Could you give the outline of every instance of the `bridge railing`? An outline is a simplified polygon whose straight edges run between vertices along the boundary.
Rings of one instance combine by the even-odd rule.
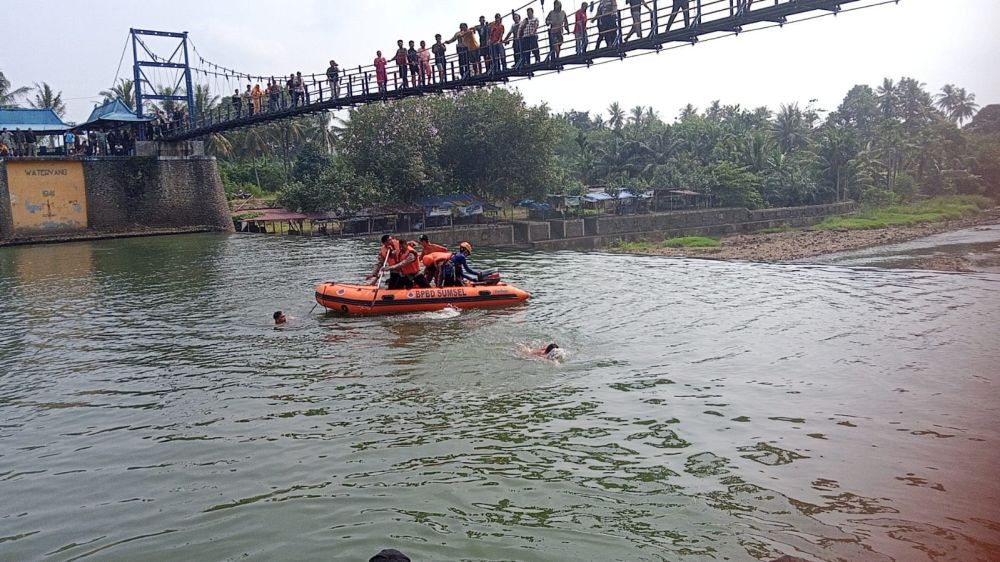
[[[185,123],[176,123],[160,133],[163,138],[190,138],[213,132],[302,114],[427,93],[433,93],[530,77],[538,72],[559,71],[571,65],[591,65],[601,58],[623,58],[632,50],[659,50],[671,42],[696,42],[702,34],[740,31],[743,25],[763,23],[783,24],[787,15],[816,10],[838,11],[841,5],[860,0],[680,0],[647,0],[648,9],[641,6],[637,14],[628,6],[606,15],[588,10],[585,32],[580,35],[573,34],[575,10],[565,12],[570,32],[552,29],[544,23],[547,14],[536,14],[539,24],[534,44],[530,38],[512,38],[502,43],[480,47],[479,51],[459,52],[450,44],[442,66],[431,53],[430,72],[420,64],[415,79],[410,80],[410,69],[403,70],[396,64],[392,53],[385,57],[387,62],[385,81],[379,81],[375,64],[342,69],[336,83],[317,73],[303,77],[304,92],[300,96],[288,90],[285,77],[271,77],[277,84],[276,90],[262,98],[252,110],[243,97],[240,106],[227,102],[209,111],[197,113],[192,129]],[[509,13],[504,19],[504,37],[509,37],[511,25]],[[558,42],[558,31],[562,31],[562,42]],[[481,36],[474,30],[478,43]]]

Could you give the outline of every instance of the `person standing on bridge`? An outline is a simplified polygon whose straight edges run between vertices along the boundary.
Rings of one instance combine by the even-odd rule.
[[[618,36],[618,26],[617,22],[618,12],[617,0],[601,0],[598,6],[597,15],[593,19],[597,21],[599,34],[594,48],[600,50],[602,40],[607,48],[617,44]]]
[[[546,23],[549,28],[548,34],[550,51],[549,50],[548,60],[555,60],[559,58],[564,37],[563,32],[569,33],[568,19],[560,0],[555,0],[553,4],[553,9],[547,16]]]
[[[386,93],[387,89],[387,61],[383,56],[382,51],[378,49],[377,55],[373,62],[376,73],[377,86],[380,93]]]
[[[309,103],[308,93],[305,81],[302,76],[301,71],[296,73],[296,84],[299,101],[300,105],[305,105]]]
[[[263,98],[264,94],[260,87],[259,83],[255,84],[251,94],[253,100],[254,112],[256,114],[260,114],[262,111]]]
[[[242,117],[242,98],[238,89],[236,89],[230,99],[232,108],[236,115],[236,119]]]
[[[252,117],[255,113],[254,108],[252,92],[252,86],[248,83],[246,90],[243,95],[243,102],[246,103],[248,116]]]
[[[468,79],[470,76],[470,50],[465,37],[470,37],[475,43],[474,32],[468,28],[467,23],[461,23],[459,31],[450,39],[446,43],[457,42],[456,51],[458,55],[460,71],[460,75],[462,79]]]
[[[526,10],[527,16],[521,25],[519,31],[522,43],[522,58],[525,65],[530,65],[533,54],[536,63],[540,63],[540,58],[537,33],[539,25],[539,21],[534,15],[534,11],[531,7]]]
[[[690,20],[689,11],[690,9],[689,0],[673,0],[672,11],[667,23],[664,33],[668,33],[678,13],[683,11],[683,16],[685,28],[690,27]]]
[[[447,62],[446,47],[442,40],[441,34],[436,34],[435,37],[436,42],[431,49],[434,55],[435,63],[439,77],[440,82],[443,83],[447,81]]]
[[[415,41],[411,40],[409,42],[409,47],[407,50],[407,62],[412,86],[415,87],[418,85],[418,76],[419,78],[419,84],[424,85],[424,78],[419,61],[419,56],[415,46]]]
[[[483,68],[489,70],[491,66],[490,31],[489,32],[490,23],[486,21],[485,16],[481,15],[479,18],[479,23],[475,28],[478,34],[480,49],[480,57],[483,61]]]
[[[626,2],[630,8],[632,23],[630,30],[624,40],[627,41],[635,34],[638,38],[642,38],[641,8],[645,7],[652,17],[652,10],[649,6],[646,0],[626,0]]]
[[[502,22],[502,15],[496,12],[494,21],[489,24],[489,34],[488,39],[492,64],[490,70],[493,73],[507,70],[507,64],[503,40],[504,36],[505,28]]]
[[[430,63],[430,57],[431,53],[426,44],[426,41],[422,40],[420,42],[420,48],[417,52],[420,66],[420,79],[421,85],[424,85],[433,83],[433,74]]]
[[[331,95],[334,99],[339,98],[340,78],[340,70],[338,65],[335,60],[330,60],[330,65],[327,70],[326,74],[331,93]]]
[[[398,48],[394,58],[394,60],[397,65],[397,71],[401,85],[397,88],[408,88],[408,75],[407,71],[408,67],[407,56],[407,51],[404,45],[404,41],[400,38],[397,42]]]
[[[268,95],[269,103],[268,101],[269,112],[277,111],[280,105],[281,89],[273,76],[269,82]]]
[[[576,54],[582,54],[587,51],[588,41],[587,27],[588,19],[587,12],[589,4],[585,1],[579,10],[575,13],[575,20],[574,33],[576,41]]]
[[[520,37],[521,16],[515,12],[512,16],[513,22],[510,30],[504,40],[505,43],[510,42],[513,37],[514,66],[516,68],[520,68],[522,65],[522,43]]]

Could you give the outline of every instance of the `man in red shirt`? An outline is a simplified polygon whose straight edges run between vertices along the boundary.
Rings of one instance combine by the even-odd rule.
[[[502,22],[502,17],[499,12],[495,16],[495,21],[489,24],[489,42],[491,53],[491,72],[506,71],[507,67],[503,40],[504,36],[505,28]]]
[[[575,13],[575,23],[574,32],[576,40],[576,48],[577,54],[581,54],[585,52],[588,46],[587,25],[587,11],[589,4],[585,1],[579,10]]]

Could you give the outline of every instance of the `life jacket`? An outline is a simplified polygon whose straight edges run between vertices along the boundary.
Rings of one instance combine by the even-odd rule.
[[[412,254],[413,261],[400,268],[399,272],[403,275],[409,276],[418,274],[420,271],[421,261],[418,256],[418,251],[413,247],[407,245],[400,255],[400,263],[405,262]]]
[[[386,262],[386,253],[387,249],[385,245],[381,246],[379,254],[379,264],[385,263],[386,266],[390,266],[395,265],[403,259],[400,249],[400,245],[398,240],[392,239],[390,244],[388,260]]]
[[[442,262],[450,260],[452,254],[446,251],[444,252],[440,252],[428,253],[423,256],[422,260],[425,266],[439,264]]]

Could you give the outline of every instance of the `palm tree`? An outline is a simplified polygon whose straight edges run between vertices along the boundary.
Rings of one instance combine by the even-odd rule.
[[[626,114],[618,102],[614,102],[609,106],[608,111],[610,116],[608,122],[615,131],[620,130],[624,124],[625,120]]]
[[[637,127],[643,126],[644,122],[645,108],[641,105],[636,105],[630,112],[629,122]]]
[[[208,85],[202,84],[196,84],[194,92],[194,98],[195,110],[197,114],[201,115],[209,112],[216,108],[220,100],[220,96],[212,94]]]
[[[122,78],[119,82],[109,90],[103,90],[98,94],[103,97],[103,102],[108,102],[119,98],[129,109],[134,111],[135,105],[134,84],[133,80]]]
[[[900,93],[899,88],[891,78],[884,78],[882,85],[876,90],[879,107],[885,117],[894,119],[897,115],[897,111],[899,104],[899,97]]]
[[[827,172],[833,176],[835,184],[836,201],[840,201],[848,198],[847,188],[848,170],[851,163],[857,157],[859,152],[852,130],[844,127],[839,128],[829,127],[824,130],[820,139],[818,155]]]
[[[936,98],[935,105],[950,119],[957,124],[960,125],[965,121],[972,118],[980,106],[975,103],[975,95],[967,93],[964,88],[958,88],[951,84],[943,86],[941,93]]]
[[[748,136],[744,138],[740,148],[743,162],[748,168],[752,172],[759,174],[768,169],[769,164],[769,160],[775,152],[776,144],[772,136],[765,131],[754,131]]]
[[[797,102],[789,105],[782,104],[772,126],[772,130],[783,152],[787,153],[807,144],[809,128]]]
[[[232,143],[226,135],[219,133],[214,133],[205,137],[205,150],[207,154],[222,158],[230,158],[234,153],[234,148]]]
[[[698,110],[696,107],[689,103],[682,110],[679,116],[679,121],[685,121],[697,116],[698,114]]]
[[[652,124],[658,122],[660,119],[659,114],[652,106],[646,107],[646,113],[644,117],[646,124]]]
[[[36,92],[33,100],[29,100],[29,105],[36,109],[51,109],[59,117],[65,116],[66,108],[65,104],[61,98],[62,92],[55,93],[48,83],[42,82],[41,84],[35,83],[34,91]]]
[[[184,103],[176,100],[161,100],[158,106],[155,103],[149,102],[154,112],[157,110],[161,110],[169,114],[170,114],[177,110],[185,110],[186,106]],[[162,86],[162,85],[156,88],[157,93],[162,96],[178,96],[180,91],[179,87]]]
[[[25,96],[32,90],[28,87],[22,87],[11,90],[12,85],[1,70],[0,72],[0,107],[16,106],[17,98]]]

